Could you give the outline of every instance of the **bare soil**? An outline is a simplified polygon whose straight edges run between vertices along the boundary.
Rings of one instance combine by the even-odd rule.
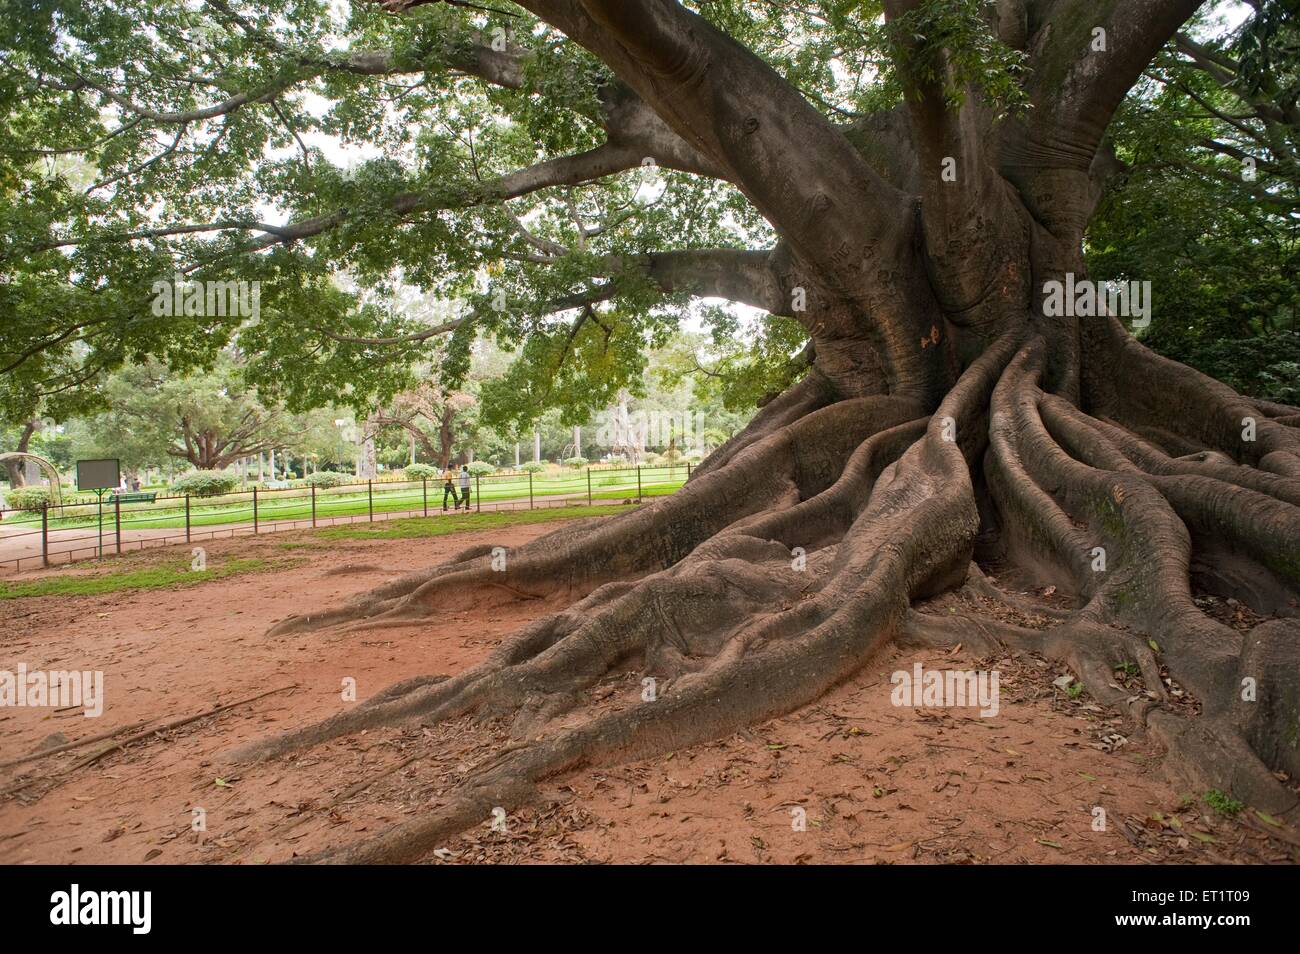
[[[0,762],[150,718],[161,723],[282,687],[291,687],[77,765],[101,743],[0,770],[0,863],[258,863],[282,861],[351,841],[429,809],[462,775],[506,741],[507,725],[465,721],[372,732],[322,745],[296,759],[229,771],[223,755],[240,744],[329,716],[356,703],[342,699],[344,679],[355,679],[359,701],[412,674],[458,672],[476,662],[514,628],[555,608],[536,601],[451,612],[434,623],[345,636],[328,633],[269,639],[262,634],[274,621],[373,587],[402,573],[434,564],[475,543],[521,544],[560,525],[556,523],[424,539],[322,541],[308,532],[208,543],[209,560],[254,556],[278,560],[276,569],[186,587],[98,596],[0,601],[0,668],[104,670],[107,701],[102,719],[46,709],[0,708]],[[1121,716],[1052,684],[1062,673],[1028,652],[975,660],[958,649],[953,653],[889,651],[814,705],[713,743],[622,766],[580,769],[549,781],[538,803],[460,835],[426,857],[429,862],[776,863],[1027,863],[1294,862],[1300,855],[1289,829],[1275,830],[1248,811],[1230,819],[1169,779],[1162,752]],[[890,674],[917,662],[929,669],[997,669],[1002,705],[995,718],[967,709],[894,707]],[[604,707],[639,705],[642,685],[631,677],[598,685],[593,698]],[[128,556],[134,566],[177,557],[173,551]],[[195,809],[203,809],[206,830],[194,831]]]

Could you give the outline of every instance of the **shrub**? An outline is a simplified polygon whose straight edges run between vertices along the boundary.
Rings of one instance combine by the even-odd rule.
[[[5,496],[5,506],[10,509],[24,511],[40,511],[55,504],[51,490],[45,487],[31,486],[12,489]]]
[[[564,464],[570,467],[579,468],[586,466],[589,462],[585,457],[579,456],[564,459]]]
[[[239,484],[238,475],[221,472],[208,472],[204,471],[187,474],[172,483],[171,489],[174,493],[199,497],[209,497],[227,494],[235,490]]]
[[[338,487],[353,481],[352,476],[330,471],[321,471],[309,475],[304,482],[307,486],[322,488],[331,488]]]
[[[475,461],[468,464],[468,469],[472,476],[484,476],[496,472],[496,467],[490,463],[485,461]]]
[[[408,466],[404,470],[405,477],[409,480],[429,480],[436,479],[439,475],[439,469],[433,465],[416,463]]]
[[[520,470],[529,473],[539,473],[545,471],[546,467],[545,463],[537,461],[531,461],[521,465]]]

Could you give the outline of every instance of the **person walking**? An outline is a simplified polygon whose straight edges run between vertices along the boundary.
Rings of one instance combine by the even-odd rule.
[[[459,477],[461,496],[461,502],[468,513],[470,507],[470,494],[471,476],[466,465],[462,465]]]
[[[444,497],[442,506],[442,510],[446,513],[449,496],[453,503],[457,503],[457,497],[454,482],[455,473],[449,465],[444,470],[442,477],[444,481]]]

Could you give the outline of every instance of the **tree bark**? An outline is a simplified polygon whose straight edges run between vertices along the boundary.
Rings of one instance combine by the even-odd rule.
[[[26,486],[26,478],[25,461],[21,460],[6,460],[4,463],[10,487],[14,489]],[[24,424],[14,451],[18,453],[28,453],[30,446],[30,442],[39,424],[37,420],[30,420]]]

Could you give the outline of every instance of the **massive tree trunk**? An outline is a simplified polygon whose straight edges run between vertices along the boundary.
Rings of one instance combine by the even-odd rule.
[[[4,462],[7,477],[11,488],[19,488],[26,485],[26,460],[20,459],[11,459]],[[34,419],[24,424],[19,440],[13,451],[18,453],[27,453],[39,422]]]
[[[243,758],[278,757],[368,727],[473,714],[512,716],[517,743],[475,771],[433,812],[327,856],[332,860],[413,860],[451,834],[529,797],[539,780],[574,766],[649,756],[719,736],[806,704],[863,666],[887,640],[1031,649],[1067,663],[1101,702],[1123,706],[1168,744],[1193,777],[1266,811],[1297,817],[1297,800],[1271,773],[1300,774],[1300,608],[1300,410],[1252,400],[1147,350],[1113,317],[1066,317],[1043,305],[1049,283],[1086,280],[1081,239],[1106,171],[1101,142],[1109,117],[1151,56],[1197,5],[1194,1],[1000,2],[1002,39],[1034,54],[1026,117],[995,122],[975,91],[956,109],[936,83],[913,82],[906,107],[847,132],[828,122],[770,68],[713,26],[669,0],[537,0],[523,4],[601,57],[679,136],[737,185],[778,228],[782,242],[767,258],[768,280],[790,302],[799,294],[816,358],[805,378],[762,409],[747,428],[709,457],[681,492],[616,517],[564,528],[511,552],[504,568],[482,546],[339,608],[287,620],[272,631],[282,639],[308,628],[408,626],[467,602],[546,598],[564,606],[509,638],[485,663],[452,678],[416,677],[332,719],[253,746]],[[1023,628],[957,612],[927,613],[927,602],[954,590],[972,607],[989,598],[1052,620],[1046,629]],[[659,680],[656,699],[597,712],[589,688],[628,669]],[[1270,619],[1244,635],[1205,616],[1193,598],[1201,591],[1236,598]],[[979,570],[996,562],[1001,580],[1054,586],[1071,601],[1066,611],[1009,594]],[[1112,669],[1134,663],[1153,699],[1115,688]],[[1167,707],[1165,673],[1197,706]],[[1094,26],[1108,31],[1106,53],[1089,49]],[[915,4],[889,0],[888,14],[899,17]]]

